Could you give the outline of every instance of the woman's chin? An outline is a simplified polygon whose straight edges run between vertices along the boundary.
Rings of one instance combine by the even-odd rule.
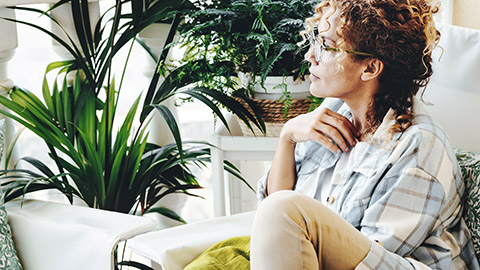
[[[325,94],[322,88],[317,85],[315,85],[312,81],[312,85],[311,83],[309,91],[312,96],[318,97],[320,98],[325,97]]]

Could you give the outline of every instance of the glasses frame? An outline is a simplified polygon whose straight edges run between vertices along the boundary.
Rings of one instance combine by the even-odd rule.
[[[374,54],[363,52],[338,48],[330,47],[326,45],[324,40],[319,39],[318,35],[315,34],[316,30],[312,30],[312,32],[308,34],[307,35],[310,43],[310,47],[312,50],[314,58],[315,58],[316,62],[320,62],[322,54],[326,51],[337,52],[344,52],[353,54],[361,56],[372,57],[374,57]]]

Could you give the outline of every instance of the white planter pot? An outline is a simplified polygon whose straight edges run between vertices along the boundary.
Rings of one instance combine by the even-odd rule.
[[[288,91],[290,94],[292,99],[300,99],[298,100],[306,99],[310,94],[310,80],[303,81],[299,80],[294,81],[292,76],[285,77],[281,76],[270,76],[266,78],[263,88],[258,82],[255,86],[254,90],[253,97],[259,99],[270,99],[277,100],[282,97],[283,90],[286,86]]]

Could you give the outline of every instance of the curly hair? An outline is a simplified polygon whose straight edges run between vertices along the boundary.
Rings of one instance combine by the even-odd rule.
[[[347,44],[352,50],[370,53],[383,62],[384,68],[379,78],[379,88],[369,106],[367,118],[371,127],[378,126],[389,108],[393,109],[396,122],[390,129],[390,134],[406,130],[413,123],[412,101],[420,88],[425,88],[432,74],[431,57],[432,50],[436,47],[440,38],[440,33],[434,26],[433,15],[439,11],[439,5],[429,0],[327,0],[316,7],[314,15],[306,20],[306,30],[302,32],[304,36],[312,31],[321,19],[326,8],[331,7],[340,12],[340,18],[336,32],[339,37],[336,46],[343,49]],[[343,57],[352,57],[354,61],[361,61],[367,56],[343,53],[337,53],[337,60]]]

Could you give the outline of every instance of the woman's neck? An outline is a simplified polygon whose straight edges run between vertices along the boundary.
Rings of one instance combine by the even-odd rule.
[[[362,141],[367,138],[368,138],[369,134],[373,134],[376,129],[376,122],[373,118],[371,104],[372,96],[367,96],[361,97],[357,96],[357,97],[351,100],[344,100],[349,107],[352,113],[352,122],[361,135],[358,139]]]

